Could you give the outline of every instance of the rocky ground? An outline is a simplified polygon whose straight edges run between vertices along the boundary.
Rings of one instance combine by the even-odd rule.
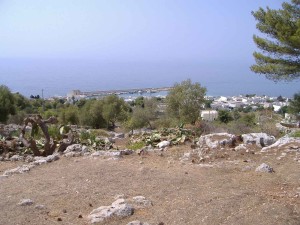
[[[0,162],[0,185],[0,224],[6,225],[29,224],[89,224],[93,222],[110,225],[145,224],[157,225],[214,224],[268,224],[272,225],[281,224],[300,224],[300,145],[297,139],[286,142],[281,142],[266,148],[258,147],[258,143],[241,144],[234,148],[226,145],[232,144],[231,135],[216,135],[214,140],[201,138],[197,146],[183,145],[143,151],[139,154],[128,151],[120,153],[112,151],[100,151],[92,153],[87,153],[85,148],[75,147],[63,155],[47,158],[36,158],[27,163],[22,160]],[[263,163],[267,164],[259,168]]]

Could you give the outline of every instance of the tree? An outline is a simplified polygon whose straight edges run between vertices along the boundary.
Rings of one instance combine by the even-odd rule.
[[[61,112],[65,115],[62,115],[63,120],[62,121],[63,123],[68,124],[77,125],[79,122],[79,111],[77,107],[78,106],[72,105],[71,105],[66,109]]]
[[[233,120],[232,116],[231,116],[229,111],[225,110],[219,110],[218,115],[218,120],[223,123],[227,123],[226,124],[231,121]]]
[[[80,121],[82,125],[85,125],[90,126],[94,128],[104,128],[107,124],[107,123],[103,117],[102,113],[103,111],[103,101],[99,100],[94,100],[94,99],[86,102],[84,106],[81,108],[80,112]]]
[[[113,127],[115,127],[115,124],[118,119],[121,119],[122,115],[122,111],[127,109],[127,107],[125,101],[121,98],[116,95],[108,95],[110,96],[106,96],[103,100],[103,109],[102,113],[103,117],[107,122],[107,129],[111,123],[112,128]]]
[[[132,113],[127,121],[126,120],[125,127],[126,127],[132,131],[134,130],[132,129],[142,128],[148,125],[152,130],[152,126],[151,122],[157,118],[157,109],[158,107],[156,98],[152,98],[150,99],[143,99],[143,104],[141,105],[139,104],[135,106]]]
[[[16,110],[15,107],[15,101],[14,96],[9,89],[9,88],[3,85],[1,85],[0,88],[0,122],[6,122],[10,114],[15,114]]]
[[[167,110],[168,115],[179,120],[181,122],[194,124],[199,117],[200,112],[201,108],[205,101],[204,97],[206,92],[206,88],[202,87],[199,83],[192,83],[190,79],[189,79],[179,83],[175,83],[174,87],[170,91],[166,98]]]
[[[291,112],[291,113],[296,115],[296,116],[300,117],[300,92],[296,94],[294,94],[294,98],[293,99],[290,103],[289,107],[287,108],[289,108],[289,112]]]
[[[266,34],[267,38],[260,37],[255,35],[253,37],[255,43],[263,52],[254,52],[254,56],[257,64],[251,66],[251,70],[256,73],[265,74],[267,78],[275,81],[284,80],[288,81],[296,79],[300,77],[300,62],[299,58],[300,54],[300,0],[292,0],[292,3],[283,2],[281,9],[275,10],[269,8],[265,9],[261,8],[257,11],[251,13],[257,21],[257,29],[264,34]]]
[[[136,107],[133,111],[130,117],[124,124],[124,125],[126,128],[131,130],[133,134],[133,130],[136,129],[145,127],[147,123],[147,121],[144,116],[145,115],[144,110],[142,107]]]

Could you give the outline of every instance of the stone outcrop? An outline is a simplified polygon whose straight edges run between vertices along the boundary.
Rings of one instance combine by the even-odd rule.
[[[243,134],[242,137],[244,144],[255,144],[259,147],[265,147],[273,144],[276,140],[274,136],[271,136],[265,133],[251,133],[247,134]]]
[[[206,135],[200,137],[198,143],[197,141],[197,145],[201,148],[217,149],[216,148],[227,146],[232,147],[236,146],[235,145],[236,139],[237,139],[235,135],[226,133],[215,133]]]
[[[22,199],[18,204],[18,205],[23,206],[28,206],[33,204],[35,202],[33,200],[29,199]]]
[[[88,217],[88,219],[92,224],[95,223],[106,223],[104,222],[114,217],[122,218],[125,217],[131,216],[134,212],[134,208],[125,201],[125,199],[118,199],[109,206],[102,206],[98,208],[93,210]]]
[[[158,143],[157,146],[159,148],[165,148],[169,146],[170,145],[170,141],[162,141]]]
[[[267,147],[262,148],[261,152],[267,152],[273,149],[285,148],[288,147],[295,146],[296,149],[298,147],[300,150],[300,138],[286,137],[282,137],[284,138],[281,138],[271,145]]]
[[[257,172],[261,172],[270,173],[274,172],[273,168],[266,164],[267,163],[262,163],[261,165],[257,167],[255,171]]]
[[[116,197],[121,197],[116,200],[109,206],[102,206],[98,208],[93,210],[87,217],[90,223],[100,223],[104,224],[109,220],[113,218],[122,218],[131,216],[134,212],[135,210],[142,209],[152,206],[152,202],[144,197],[145,196],[136,196],[131,199],[125,199],[124,195],[119,195]],[[143,223],[139,221],[135,221],[128,223],[134,225],[136,224],[149,225],[148,223]]]
[[[18,167],[17,167],[13,169],[7,170],[5,171],[3,175],[7,176],[9,175],[18,174],[22,173],[29,172],[31,167],[28,165],[23,165]]]
[[[152,206],[152,202],[144,197],[145,196],[136,196],[132,198],[132,203],[131,203],[134,207],[134,208],[138,209],[145,208]]]

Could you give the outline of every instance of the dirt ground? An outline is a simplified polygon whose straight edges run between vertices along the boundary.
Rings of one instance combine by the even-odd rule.
[[[288,156],[278,161],[273,153],[265,154],[237,154],[230,156],[221,156],[212,161],[195,164],[188,162],[183,163],[178,159],[184,150],[178,147],[168,149],[163,155],[152,152],[141,157],[135,154],[116,160],[112,160],[87,156],[70,158],[62,157],[57,161],[36,167],[27,173],[14,175],[0,181],[0,225],[34,224],[38,225],[47,224],[88,224],[87,216],[94,209],[104,205],[110,205],[114,200],[114,196],[123,194],[129,198],[134,196],[141,195],[152,201],[153,206],[140,210],[136,210],[131,217],[104,222],[108,225],[126,225],[129,221],[139,220],[154,225],[162,224],[167,225],[198,225],[205,224],[209,225],[220,224],[227,225],[232,224],[245,225],[254,224],[275,225],[300,224],[300,163],[293,160],[293,156]],[[255,168],[263,162],[274,167],[275,173],[263,173],[255,172]],[[0,174],[7,169],[16,167],[21,162],[0,162]],[[32,199],[35,203],[30,206],[18,206],[21,199]],[[43,205],[46,207],[38,210],[35,205]]]

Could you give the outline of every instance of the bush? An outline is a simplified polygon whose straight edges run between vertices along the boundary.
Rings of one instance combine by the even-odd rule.
[[[225,110],[219,110],[218,115],[218,119],[221,123],[225,123],[226,124],[233,120],[232,116],[231,116],[229,111]]]
[[[292,132],[289,136],[291,137],[300,138],[300,131],[294,131],[296,132]]]
[[[144,147],[145,145],[145,143],[141,141],[139,142],[127,144],[129,145],[125,146],[129,149],[134,150],[138,150]]]

